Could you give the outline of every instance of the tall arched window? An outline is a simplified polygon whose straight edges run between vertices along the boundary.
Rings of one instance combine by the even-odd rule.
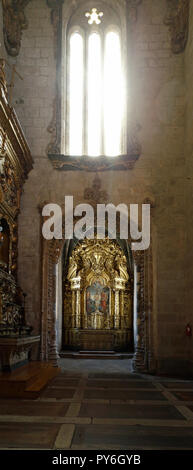
[[[101,2],[91,8],[91,1],[80,6],[71,17],[67,27],[66,73],[65,78],[66,97],[64,109],[64,154],[71,156],[81,156],[86,155],[92,157],[103,156],[118,156],[126,153],[126,113],[125,104],[126,100],[125,85],[125,68],[122,39],[122,30],[119,17],[115,11]]]

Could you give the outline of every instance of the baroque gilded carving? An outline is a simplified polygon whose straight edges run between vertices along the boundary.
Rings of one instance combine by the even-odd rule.
[[[1,58],[0,59],[0,86],[3,93],[4,93],[5,97],[7,96],[7,84],[5,74],[5,60]]]
[[[20,197],[23,185],[32,166],[32,158],[30,152],[14,110],[9,104],[5,92],[4,64],[2,60],[0,63],[0,196],[0,220],[1,232],[0,255],[0,318],[1,356],[2,362],[7,346],[3,347],[3,340],[9,338],[25,336],[30,335],[32,328],[26,325],[24,307],[24,296],[17,283],[18,229],[18,216],[20,205]],[[17,347],[13,354],[17,363]]]
[[[102,240],[96,238],[93,240],[86,240],[78,243],[69,259],[69,264],[67,276],[64,273],[64,347],[68,347],[88,349],[105,349],[112,348],[117,350],[132,349],[132,306],[133,302],[132,297],[132,292],[126,258],[118,243],[107,238]],[[104,330],[106,330],[108,336],[104,336]],[[92,330],[96,330],[96,335],[93,334]]]
[[[173,53],[177,54],[184,51],[187,43],[188,38],[189,24],[189,0],[167,0],[168,8],[166,16],[164,21],[166,25],[169,25],[171,36],[171,44]]]
[[[8,336],[10,335],[15,336],[19,334],[24,336],[31,332],[32,328],[25,325],[25,315],[22,294],[21,290],[18,287],[14,278],[14,277],[0,269],[0,295],[1,299],[0,306],[0,336]]]
[[[30,0],[2,0],[3,14],[3,21],[4,41],[6,49],[9,55],[14,57],[18,55],[20,50],[22,35],[22,31],[28,27],[28,22],[26,18],[24,10]]]

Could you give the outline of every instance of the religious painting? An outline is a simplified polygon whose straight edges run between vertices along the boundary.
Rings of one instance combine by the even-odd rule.
[[[86,308],[87,314],[96,313],[109,314],[109,288],[103,286],[98,282],[96,282],[87,288],[86,295]]]

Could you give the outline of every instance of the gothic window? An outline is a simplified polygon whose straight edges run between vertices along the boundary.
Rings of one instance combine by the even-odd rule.
[[[65,154],[71,156],[81,156],[86,155],[92,157],[102,155],[112,157],[126,154],[126,110],[125,69],[126,71],[125,56],[123,52],[123,33],[119,16],[114,9],[101,2],[94,6],[92,2],[87,2],[75,11],[67,25],[66,42],[66,62],[65,66],[66,72],[63,86],[66,91],[64,100],[63,119],[63,149]]]

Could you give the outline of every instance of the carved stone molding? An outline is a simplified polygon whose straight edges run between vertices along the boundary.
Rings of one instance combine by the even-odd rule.
[[[104,156],[100,157],[94,157],[90,158],[89,156],[75,157],[77,156],[69,156],[57,154],[49,154],[48,156],[52,163],[54,168],[59,170],[68,171],[73,171],[75,170],[92,172],[112,170],[124,170],[133,169],[135,163],[139,157],[139,154],[134,153],[133,155],[129,154],[130,155],[121,155],[117,157],[108,157]]]
[[[51,23],[53,27],[54,35],[54,46],[56,65],[56,72],[57,76],[55,86],[55,97],[53,103],[53,113],[52,118],[47,130],[51,135],[51,139],[47,149],[48,154],[60,154],[61,136],[61,47],[62,25],[62,5],[65,0],[47,0],[47,4],[50,9],[51,7]]]
[[[155,366],[153,338],[153,317],[152,313],[153,309],[153,285],[152,248],[146,251],[133,252],[135,264],[137,265],[137,340],[133,363],[135,371],[148,372],[154,372]],[[58,350],[56,338],[57,337],[56,328],[56,313],[55,309],[56,301],[56,271],[55,267],[62,253],[65,241],[63,240],[54,240],[48,241],[43,239],[42,274],[42,320],[41,343],[41,360],[47,360],[51,361],[57,367],[58,355]]]
[[[20,50],[22,34],[22,31],[28,27],[28,22],[26,18],[24,10],[27,5],[31,0],[2,0],[3,14],[3,23],[4,41],[6,49],[9,55],[14,57],[18,55]]]
[[[168,6],[167,13],[165,18],[164,23],[169,26],[169,28],[171,35],[171,40],[172,52],[176,54],[181,53],[185,50],[188,38],[189,26],[189,0],[167,0]]]
[[[47,154],[54,168],[58,170],[68,171],[79,170],[96,172],[94,171],[119,170],[129,170],[133,168],[141,153],[141,147],[137,135],[140,128],[133,118],[128,124],[128,128],[127,147],[125,151],[125,155],[121,155],[118,157],[109,158],[102,156],[92,159],[85,154],[81,157],[65,155],[61,153],[61,104],[62,100],[61,91],[61,64],[62,28],[67,29],[69,18],[71,18],[73,13],[81,4],[81,0],[77,0],[73,2],[66,0],[47,0],[47,4],[51,9],[51,21],[54,31],[54,42],[56,65],[56,91],[53,103],[53,113],[50,124],[47,129],[51,136],[50,142],[47,148]],[[123,23],[123,33],[126,35],[127,26],[128,22],[134,23],[137,18],[137,9],[143,0],[120,0],[116,2],[116,8],[119,13]],[[114,0],[109,0],[107,3],[114,7]],[[62,17],[64,18],[63,24]]]

